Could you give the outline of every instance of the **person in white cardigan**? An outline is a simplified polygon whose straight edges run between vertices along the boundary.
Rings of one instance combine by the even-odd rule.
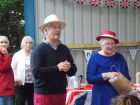
[[[30,60],[31,50],[33,46],[34,42],[32,38],[33,37],[27,36],[26,36],[22,39],[21,44],[21,50],[20,50],[13,55],[11,66],[13,70],[14,74],[14,78],[16,90],[16,105],[25,105],[27,102],[27,105],[33,105],[33,89],[34,91],[33,85],[34,79],[32,73],[32,71],[30,67]]]

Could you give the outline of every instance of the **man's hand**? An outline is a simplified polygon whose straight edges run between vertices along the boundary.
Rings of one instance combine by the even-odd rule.
[[[64,71],[65,72],[69,71],[70,67],[71,67],[70,62],[66,61],[62,62],[61,62],[57,65],[59,69],[59,71]]]

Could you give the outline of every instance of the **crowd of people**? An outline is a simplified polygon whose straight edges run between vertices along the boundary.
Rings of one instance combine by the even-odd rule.
[[[37,46],[33,49],[34,41],[31,36],[26,36],[22,38],[21,45],[21,49],[13,55],[13,57],[9,56],[7,48],[9,47],[9,39],[5,36],[0,36],[0,96],[0,105],[60,105],[65,105],[66,98],[67,76],[72,76],[76,74],[77,68],[74,62],[71,54],[69,49],[65,45],[61,43],[60,39],[61,35],[61,32],[66,26],[65,22],[59,20],[56,15],[50,15],[44,19],[44,23],[38,28],[43,32],[45,36],[44,40]],[[125,59],[122,54],[118,53],[115,49],[119,41],[116,37],[116,33],[106,30],[101,32],[99,36],[96,37],[96,40],[99,41],[100,47],[101,49],[95,53],[91,55],[90,59],[87,66],[87,82],[93,85],[94,89],[92,89],[92,100],[91,105],[140,105],[140,100],[136,97],[132,95],[128,95],[128,91],[122,90],[119,94],[115,89],[109,82],[109,79],[119,75],[118,71],[124,75],[128,80],[131,80],[126,60]],[[112,64],[114,67],[116,68],[112,68]],[[15,96],[15,102],[13,101]]]

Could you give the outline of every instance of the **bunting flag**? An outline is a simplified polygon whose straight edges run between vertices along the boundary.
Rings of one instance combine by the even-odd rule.
[[[89,5],[96,6],[101,6],[101,0],[90,0],[89,3]]]
[[[136,0],[135,3],[135,8],[140,8],[140,0]]]
[[[120,8],[129,8],[131,6],[131,2],[128,0],[120,0],[119,4]]]
[[[86,0],[74,0],[75,3],[85,4],[86,2]]]
[[[112,8],[116,6],[116,4],[115,0],[105,0],[105,7],[111,7]]]
[[[88,62],[91,56],[93,51],[91,50],[84,50],[85,55],[86,59],[87,63]]]
[[[131,7],[140,8],[140,0],[67,0],[70,1],[74,1],[75,3],[82,4],[86,4],[92,6],[101,7],[102,6],[110,8],[118,7],[121,8],[130,8]]]
[[[135,49],[130,49],[129,51],[133,62],[134,61],[135,61],[136,56],[137,52],[137,50]]]

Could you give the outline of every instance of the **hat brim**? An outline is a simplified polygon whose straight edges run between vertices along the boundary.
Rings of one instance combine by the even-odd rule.
[[[115,38],[111,37],[103,36],[97,36],[96,39],[98,41],[100,41],[101,38],[110,38],[114,40],[115,40],[116,45],[118,42],[119,44],[119,40]]]
[[[62,30],[63,29],[67,26],[66,25],[64,22],[60,21],[52,21],[41,25],[40,27],[39,25],[39,29],[44,33],[44,28],[50,24],[51,23],[59,23]]]

